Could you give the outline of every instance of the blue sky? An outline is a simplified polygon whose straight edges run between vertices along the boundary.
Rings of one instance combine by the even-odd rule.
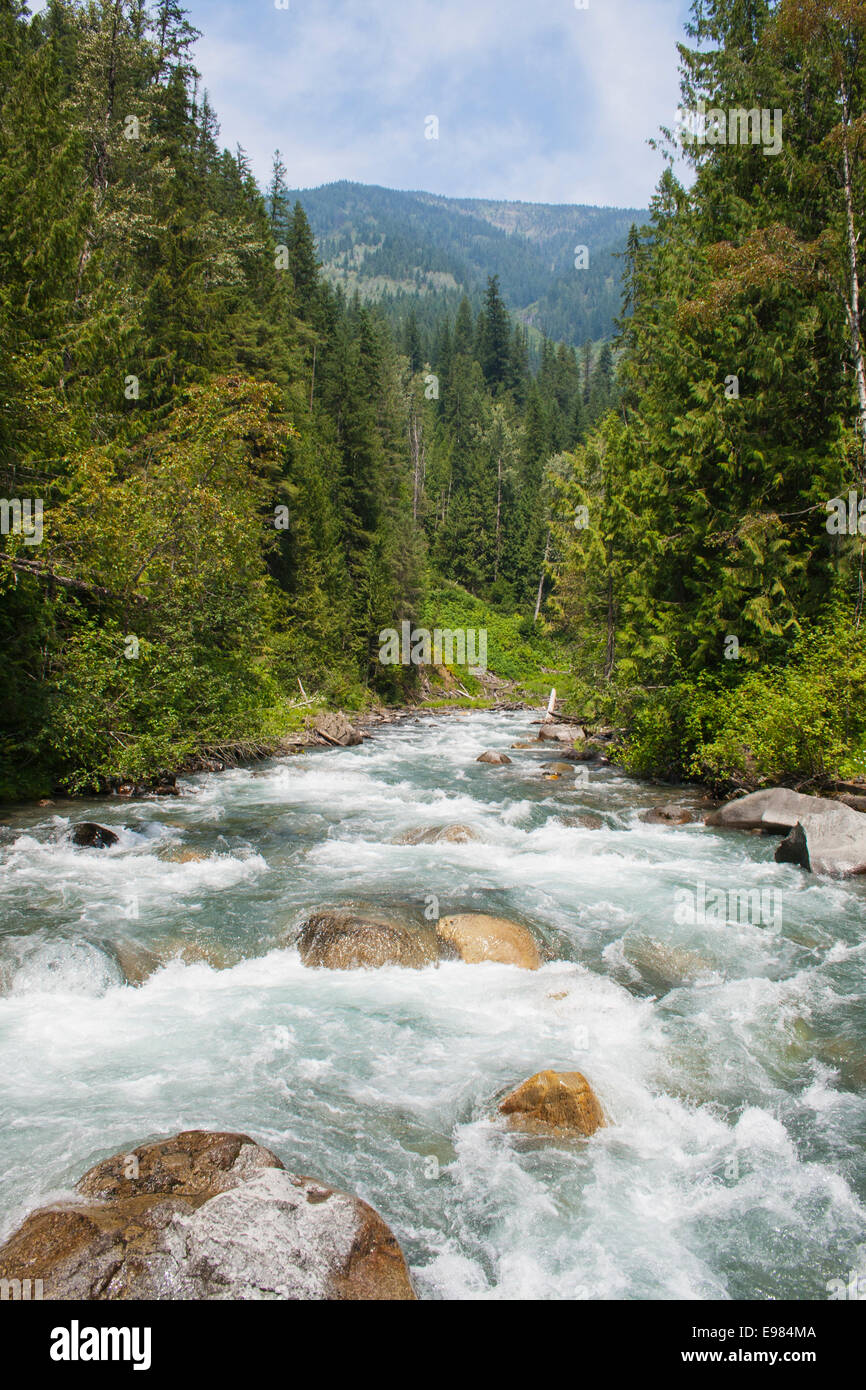
[[[588,0],[588,9],[576,9],[575,0],[288,0],[289,9],[277,9],[275,0],[185,0],[192,20],[203,33],[195,58],[220,119],[223,143],[244,145],[259,181],[266,180],[274,148],[281,149],[291,186],[309,187],[343,178],[395,188],[423,189],[453,196],[646,206],[661,170],[661,159],[645,144],[661,124],[672,125],[679,99],[676,42],[682,38],[690,0]],[[439,117],[439,140],[425,139],[425,118]]]

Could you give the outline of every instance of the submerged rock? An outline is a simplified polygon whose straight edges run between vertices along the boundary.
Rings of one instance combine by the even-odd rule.
[[[169,847],[159,851],[157,857],[164,862],[180,864],[203,862],[211,857],[205,852],[192,849],[186,849],[178,847]]]
[[[292,1176],[276,1156],[243,1134],[189,1132],[109,1159],[87,1172],[76,1188],[83,1200],[36,1210],[0,1249],[0,1279],[42,1278],[46,1299],[282,1300],[413,1300],[415,1296],[404,1257],[392,1232],[378,1214],[363,1200],[308,1177]]]
[[[778,846],[775,855],[776,862],[798,864],[811,872],[839,877],[849,877],[866,873],[866,820],[861,812],[831,802],[824,804],[829,808],[818,814],[808,814],[801,817],[787,836]]]
[[[641,813],[639,818],[641,822],[649,824],[678,825],[692,823],[698,819],[696,815],[690,808],[674,803],[654,807]]]
[[[575,775],[575,767],[571,762],[556,761],[542,764],[542,770],[554,776],[567,775]]]
[[[499,1107],[500,1113],[507,1116],[511,1125],[532,1133],[576,1133],[588,1137],[607,1124],[602,1108],[590,1084],[582,1073],[545,1070],[532,1076],[503,1100]]]
[[[513,761],[505,754],[500,752],[487,750],[475,760],[481,763],[500,765],[510,764]]]
[[[534,938],[527,928],[510,920],[481,914],[460,914],[441,918],[437,923],[436,932],[442,943],[455,952],[463,962],[473,964],[491,962],[515,965],[523,969],[536,970],[541,964],[541,957]]]
[[[576,827],[593,830],[603,829],[606,825],[603,817],[594,813],[578,813],[569,815],[562,815],[558,818],[561,824],[570,827]]]
[[[133,939],[114,941],[112,948],[114,956],[127,984],[135,986],[141,985],[158,970],[175,959],[186,965],[206,964],[215,970],[228,969],[240,962],[241,954],[236,949],[225,947],[213,941],[202,941],[180,937],[168,937],[145,945]]]
[[[443,842],[463,844],[482,839],[471,827],[459,824],[431,827],[420,827],[404,832],[391,843],[405,845],[427,844]]]
[[[298,946],[304,966],[339,970],[360,969],[374,969],[392,965],[419,969],[438,961],[438,951],[435,933],[430,928],[414,927],[382,917],[345,911],[323,910],[312,915],[307,921],[298,940]]]
[[[119,838],[115,832],[95,823],[81,822],[72,829],[72,841],[76,846],[81,847],[108,848],[117,843]]]
[[[803,816],[825,814],[837,808],[836,803],[818,797],[801,794],[785,788],[776,788],[753,793],[734,801],[730,802],[707,815],[704,822],[707,826],[734,828],[745,830],[757,829],[783,834],[791,830]]]

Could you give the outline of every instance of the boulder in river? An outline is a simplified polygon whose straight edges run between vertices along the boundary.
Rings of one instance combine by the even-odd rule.
[[[532,1076],[503,1100],[499,1107],[501,1113],[507,1116],[511,1125],[531,1133],[574,1133],[589,1137],[606,1124],[603,1110],[590,1084],[582,1073],[545,1070]]]
[[[545,763],[541,765],[543,771],[555,776],[566,775],[575,775],[575,767],[571,762],[557,761]]]
[[[0,1249],[0,1279],[42,1279],[46,1300],[415,1300],[405,1259],[392,1232],[378,1214],[359,1198],[312,1179],[289,1174],[277,1157],[243,1134],[192,1131],[112,1157],[89,1171],[78,1184],[79,1200],[34,1211]]]
[[[243,958],[236,948],[222,945],[212,940],[178,936],[156,939],[147,945],[130,938],[115,941],[111,948],[126,983],[135,986],[141,985],[158,970],[172,961],[179,961],[186,965],[206,964],[216,971],[232,968]]]
[[[483,914],[459,914],[440,918],[436,927],[437,934],[447,950],[453,950],[463,962],[471,964],[490,962],[514,965],[524,969],[537,970],[541,964],[540,953],[531,932],[525,927],[509,920]]]
[[[665,805],[654,807],[641,813],[639,818],[641,822],[649,824],[658,824],[670,826],[693,823],[697,818],[694,812],[687,807],[676,803],[670,803]]]
[[[584,741],[586,737],[584,729],[577,725],[568,725],[552,722],[543,724],[539,733],[539,740],[573,744]]]
[[[476,760],[481,763],[500,765],[511,764],[512,760],[504,753],[496,751],[488,750],[481,754]]]
[[[705,822],[707,826],[733,828],[744,830],[760,829],[772,833],[784,834],[791,830],[803,816],[825,814],[835,808],[836,803],[817,797],[798,793],[786,788],[776,788],[756,792],[728,803],[707,815]]]
[[[205,861],[210,857],[206,852],[198,850],[176,846],[169,846],[159,851],[157,856],[161,861],[180,865]]]
[[[443,842],[461,844],[476,841],[480,841],[481,837],[471,827],[460,824],[426,827],[419,827],[405,832],[394,840],[395,844],[407,845],[428,844]]]
[[[575,827],[592,830],[604,829],[605,823],[603,817],[595,813],[588,812],[568,815],[563,815],[558,818],[561,824],[570,827]]]
[[[303,964],[309,967],[337,970],[372,969],[393,966],[419,969],[436,962],[439,954],[435,933],[428,927],[415,927],[380,916],[340,910],[322,910],[309,917],[297,942]]]
[[[117,843],[119,838],[116,833],[96,823],[80,822],[72,829],[72,842],[79,847],[107,848]]]
[[[335,746],[353,746],[360,745],[363,741],[362,735],[349,721],[342,711],[320,714],[315,720],[313,726],[314,732],[322,742]]]
[[[775,856],[777,862],[798,864],[814,873],[846,878],[866,873],[866,821],[862,813],[845,806],[829,802],[820,814],[807,814],[801,817],[778,847]]]

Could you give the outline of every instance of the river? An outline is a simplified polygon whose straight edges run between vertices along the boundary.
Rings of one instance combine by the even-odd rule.
[[[33,1207],[61,1195],[98,1159],[162,1135],[196,1127],[244,1131],[275,1151],[290,1169],[354,1191],[376,1206],[402,1243],[421,1297],[468,1299],[826,1299],[828,1281],[866,1272],[866,952],[863,884],[825,881],[773,861],[773,839],[692,825],[674,829],[640,822],[639,812],[678,793],[640,783],[609,767],[548,782],[538,768],[556,752],[513,751],[507,768],[476,763],[477,754],[536,736],[531,713],[443,714],[393,725],[355,749],[326,750],[183,780],[181,798],[67,803],[8,812],[0,837],[0,1102],[3,1138],[0,1238]],[[482,910],[531,924],[551,958],[538,972],[449,961],[429,969],[334,972],[304,968],[291,941],[310,907],[356,903],[423,914]],[[495,1114],[499,1097],[544,1067],[584,1071],[613,1122],[587,1141],[546,1140],[509,1133]],[[678,904],[705,891],[773,890],[777,912],[761,921],[688,916]],[[116,952],[120,942],[196,949],[205,959],[172,959],[137,988],[125,983]],[[392,844],[405,829],[458,822],[472,826],[483,843]],[[107,850],[77,850],[68,841],[69,824],[90,818],[117,831],[120,843]],[[566,823],[585,812],[601,816],[601,828]],[[208,855],[181,863],[183,850]]]

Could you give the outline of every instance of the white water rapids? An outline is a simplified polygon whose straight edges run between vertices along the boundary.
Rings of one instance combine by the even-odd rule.
[[[827,1281],[866,1271],[866,1057],[864,885],[826,881],[773,861],[774,839],[692,825],[674,829],[640,823],[639,811],[680,794],[593,768],[588,784],[543,780],[538,767],[557,752],[513,751],[507,768],[476,763],[477,754],[535,736],[531,714],[442,715],[388,727],[358,749],[323,751],[184,781],[181,799],[68,803],[10,812],[0,833],[0,1239],[32,1208],[65,1192],[97,1160],[157,1137],[196,1127],[242,1131],[274,1150],[289,1168],[358,1193],[378,1209],[402,1243],[421,1297],[525,1299],[827,1298]],[[354,903],[423,916],[434,895],[442,912],[484,911],[530,924],[553,958],[537,972],[448,961],[430,969],[335,972],[303,968],[292,940],[310,908]],[[584,1071],[613,1122],[587,1141],[540,1140],[510,1133],[496,1113],[503,1092],[545,1067]],[[713,890],[776,889],[782,921],[678,921],[676,890],[703,883]],[[172,959],[137,988],[125,983],[114,950],[121,941],[161,945],[164,955],[196,943],[216,965]],[[405,829],[459,822],[473,827],[483,843],[392,844]],[[68,826],[85,819],[112,827],[121,838],[110,850],[73,848]],[[207,853],[201,862],[165,862],[168,847]],[[564,823],[584,811],[601,814],[603,829]]]

